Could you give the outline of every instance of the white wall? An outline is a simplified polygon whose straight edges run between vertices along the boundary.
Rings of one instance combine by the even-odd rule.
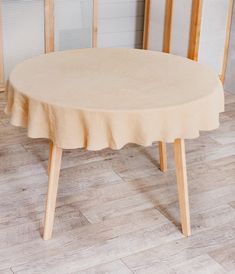
[[[202,14],[201,31],[200,37],[199,52],[199,57],[198,62],[210,65],[218,74],[221,74],[223,65],[224,51],[226,35],[227,19],[229,3],[230,0],[203,0]]]
[[[3,41],[4,63],[5,78],[6,80],[10,71],[15,65],[23,60],[32,57],[30,56],[38,55],[44,52],[44,1],[42,0],[21,0],[17,1],[13,0],[3,0],[2,3],[3,27]]]
[[[174,54],[179,55],[186,57],[187,57],[188,51],[188,44],[190,36],[191,14],[192,4],[192,0],[178,0],[173,2],[173,11],[172,20],[171,47],[170,51]]]
[[[144,11],[144,0],[99,0],[99,8],[98,12],[99,16],[98,27],[98,47],[134,47],[141,48],[142,46],[143,29]]]
[[[92,42],[92,16],[93,0],[55,0],[55,50],[63,50],[90,47]]]
[[[157,0],[152,0],[151,3],[150,15],[149,34],[149,41],[148,46],[149,50],[153,50],[162,51],[163,47],[164,26],[165,10],[165,0],[161,0],[155,1]]]

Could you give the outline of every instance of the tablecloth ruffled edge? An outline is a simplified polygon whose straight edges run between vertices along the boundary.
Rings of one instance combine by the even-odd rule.
[[[224,112],[224,95],[222,85],[206,96],[194,101],[177,106],[147,110],[117,111],[113,111],[74,109],[51,105],[28,97],[15,89],[11,85],[7,85],[8,101],[5,113],[10,116],[10,121],[12,125],[27,128],[28,137],[33,138],[45,138],[49,139],[57,146],[66,149],[84,148],[88,150],[100,150],[105,148],[120,149],[128,143],[132,143],[144,146],[150,146],[153,142],[160,141],[171,143],[177,138],[190,139],[199,137],[201,131],[206,131],[213,130],[219,127],[219,113]]]

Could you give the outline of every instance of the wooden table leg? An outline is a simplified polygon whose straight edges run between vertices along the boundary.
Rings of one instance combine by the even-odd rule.
[[[159,151],[160,165],[160,169],[162,172],[166,172],[167,170],[167,159],[166,144],[165,142],[159,141]]]
[[[52,153],[53,143],[51,140],[49,143],[49,151],[48,164],[48,168],[47,172],[48,170],[48,176],[50,173],[50,169],[51,161]]]
[[[47,195],[46,208],[44,226],[44,230],[43,239],[45,240],[49,240],[52,236],[52,234],[54,219],[55,210],[57,193],[59,177],[60,170],[61,164],[62,153],[62,149],[57,147],[56,145],[52,144],[51,151],[49,173],[48,191]]]
[[[184,140],[182,139],[176,139],[174,143],[174,152],[175,158],[176,172],[178,191],[179,202],[180,210],[180,214],[182,229],[183,234],[186,236],[190,236],[191,232],[190,223],[189,202],[188,196],[187,175],[186,165],[185,154],[185,147]]]

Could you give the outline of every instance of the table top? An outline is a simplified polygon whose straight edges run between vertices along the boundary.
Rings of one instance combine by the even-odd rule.
[[[81,109],[123,110],[159,108],[183,104],[199,99],[215,91],[220,85],[217,75],[211,70],[188,59],[177,56],[157,52],[129,49],[84,49],[80,50],[68,51],[44,55],[30,59],[18,65],[13,71],[10,76],[10,81],[15,88],[31,98],[50,104]]]
[[[200,130],[209,130],[219,127],[219,114],[223,109],[223,87],[216,73],[207,67],[185,58],[164,53],[133,49],[81,49],[43,55],[27,60],[16,66],[10,75],[8,89],[8,104],[6,112],[11,115],[11,121],[14,125],[28,127],[28,136],[37,138],[42,137],[49,138],[63,148],[71,148],[84,147],[94,150],[109,147],[117,149],[129,142],[145,145],[149,145],[154,141],[160,141],[173,142],[175,138],[198,138]]]

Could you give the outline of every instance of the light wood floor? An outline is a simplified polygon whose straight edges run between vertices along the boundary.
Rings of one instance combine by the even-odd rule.
[[[175,173],[171,145],[168,145],[169,169],[166,174],[159,172],[158,151],[156,145],[146,148],[134,145],[129,145],[119,151],[105,150],[98,152],[88,152],[82,149],[64,152],[60,180],[53,239],[49,241],[43,241],[40,236],[41,232],[45,197],[47,185],[47,172],[48,140],[33,140],[26,137],[25,130],[11,126],[2,111],[5,104],[4,94],[0,94],[0,269],[0,273],[44,274],[75,273],[91,274],[98,273],[178,274],[235,273],[235,96],[226,94],[226,112],[221,115],[221,128],[209,133],[203,133],[199,139],[186,141],[192,231],[193,235],[186,239],[179,230],[179,213],[177,199]]]

